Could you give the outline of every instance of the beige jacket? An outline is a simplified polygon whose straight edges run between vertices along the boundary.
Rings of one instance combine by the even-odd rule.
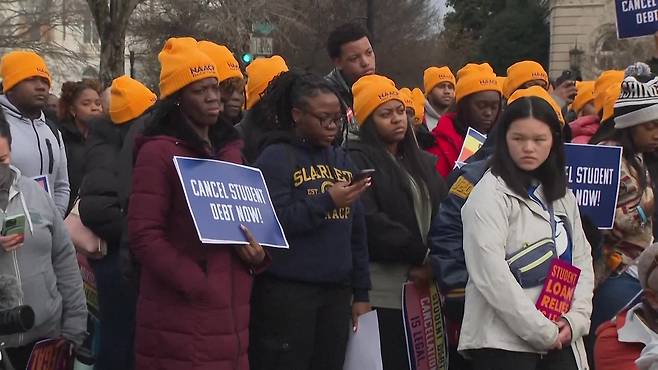
[[[520,250],[523,246],[551,236],[551,226],[548,212],[535,202],[515,194],[502,180],[488,171],[472,191],[461,212],[464,230],[463,245],[469,279],[466,289],[465,314],[460,337],[459,350],[490,348],[521,352],[546,353],[558,337],[558,326],[541,314],[534,306],[543,287],[523,289],[514,278],[506,261],[506,257]],[[574,195],[569,190],[567,195],[553,203],[555,216],[568,221],[566,228],[571,230],[573,264],[582,270],[571,309],[565,316],[572,329],[573,336],[572,347],[580,369],[588,369],[582,338],[589,331],[594,279],[590,247],[583,233],[578,209]]]

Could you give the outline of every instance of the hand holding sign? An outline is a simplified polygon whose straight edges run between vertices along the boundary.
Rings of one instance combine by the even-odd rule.
[[[563,318],[556,324],[558,324],[559,332],[558,339],[561,343],[563,346],[567,346],[571,343],[572,337],[572,332],[571,327],[567,320]]]
[[[249,243],[245,245],[239,246],[236,247],[236,251],[241,259],[246,263],[251,266],[259,266],[264,260],[266,255],[264,250],[261,245],[257,242],[252,234],[248,228],[244,225],[240,225],[240,228],[244,234]]]

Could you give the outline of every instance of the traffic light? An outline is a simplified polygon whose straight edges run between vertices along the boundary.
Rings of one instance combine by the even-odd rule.
[[[247,65],[252,62],[254,58],[252,54],[250,53],[243,53],[241,58],[245,65]]]

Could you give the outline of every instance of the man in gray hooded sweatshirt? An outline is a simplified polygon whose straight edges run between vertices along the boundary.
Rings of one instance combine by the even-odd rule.
[[[68,177],[66,153],[60,133],[47,121],[43,112],[48,100],[51,81],[50,74],[43,59],[34,52],[20,51],[14,51],[4,55],[0,63],[0,74],[3,79],[4,95],[0,95],[0,105],[9,124],[14,141],[13,163],[21,172],[23,176],[34,179],[39,177],[41,183],[53,199],[61,216],[64,217],[69,203],[70,189]]]

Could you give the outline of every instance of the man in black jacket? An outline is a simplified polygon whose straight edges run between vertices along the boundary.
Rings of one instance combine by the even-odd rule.
[[[101,319],[100,348],[96,365],[96,370],[129,369],[133,368],[133,357],[134,327],[137,292],[137,277],[133,274],[136,270],[127,271],[125,267],[133,267],[127,243],[127,225],[126,221],[128,201],[132,184],[133,154],[134,140],[142,131],[151,114],[151,108],[157,97],[140,83],[126,76],[113,80],[108,108],[110,119],[100,119],[90,125],[90,131],[85,147],[86,164],[84,170],[84,178],[80,191],[79,211],[81,219],[86,226],[107,243],[109,252],[103,259],[90,261],[96,278]]]
[[[328,53],[335,67],[333,71],[326,76],[327,80],[331,83],[338,92],[343,104],[348,112],[348,131],[353,134],[358,133],[358,126],[352,112],[353,108],[353,104],[352,85],[361,77],[375,73],[376,65],[376,60],[374,51],[369,39],[368,33],[362,26],[353,23],[349,23],[340,26],[332,31],[328,37],[327,46]]]

